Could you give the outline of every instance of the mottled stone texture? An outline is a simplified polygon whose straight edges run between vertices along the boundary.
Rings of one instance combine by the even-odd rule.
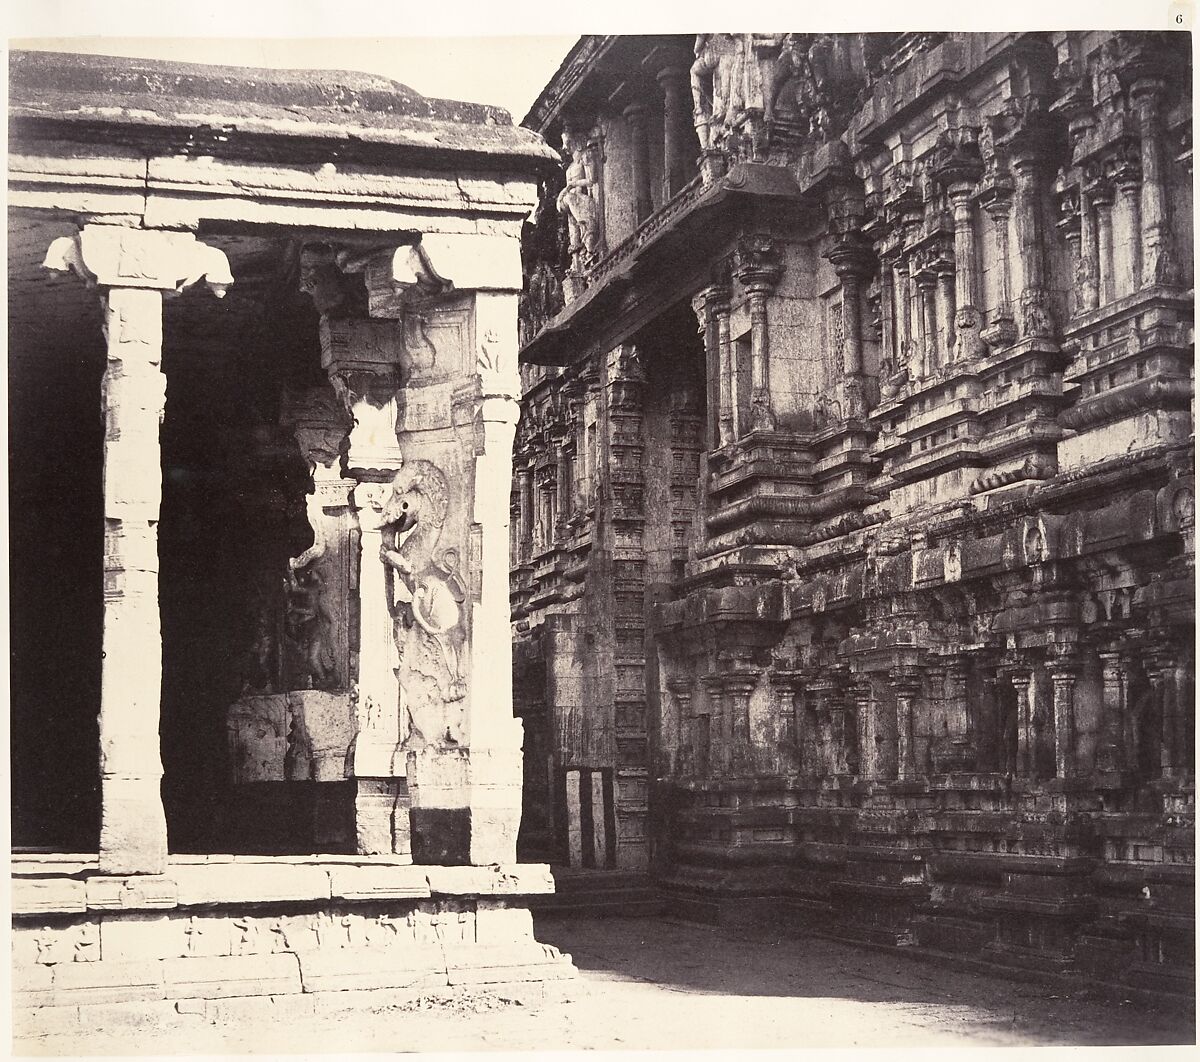
[[[546,302],[558,264],[543,212],[527,232],[525,394],[512,501],[517,708],[527,725],[526,842],[560,861],[578,861],[572,790],[556,788],[556,771],[616,772],[617,862],[644,860],[685,910],[710,918],[753,917],[744,895],[766,896],[772,915],[878,941],[979,953],[1001,965],[1071,969],[1110,982],[1190,992],[1194,829],[1193,487],[1190,70],[1186,38],[1154,33],[723,35],[645,40],[584,37],[530,114],[551,141],[564,129],[606,146],[586,192],[602,204],[601,254],[562,275],[563,309]],[[668,85],[677,51],[692,52],[691,83],[700,158],[646,217],[639,172],[677,159],[646,160],[638,138],[679,149]],[[644,72],[596,106],[588,86],[605,82],[618,61]],[[621,827],[635,813],[647,826],[648,850]]]

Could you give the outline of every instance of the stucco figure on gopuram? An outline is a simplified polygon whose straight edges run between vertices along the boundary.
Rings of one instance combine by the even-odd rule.
[[[1083,32],[730,33],[581,38],[525,120],[550,141],[587,129],[599,212],[598,258],[566,268],[546,202],[527,227],[522,411],[511,502],[516,709],[526,723],[525,848],[580,867],[618,866],[648,873],[680,909],[715,919],[789,918],[866,939],[976,955],[998,967],[1053,969],[1165,992],[1192,993],[1194,806],[1194,534],[1191,57],[1187,34]]]

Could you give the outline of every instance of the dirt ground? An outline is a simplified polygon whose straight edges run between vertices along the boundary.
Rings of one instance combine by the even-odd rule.
[[[54,1038],[15,1044],[21,1054],[316,1053],[327,1052],[628,1049],[950,1047],[1195,1044],[1193,1017],[1077,993],[1064,997],[1037,985],[942,968],[899,954],[877,952],[819,938],[776,937],[647,918],[585,920],[541,917],[537,937],[573,955],[582,979],[571,1000],[525,1007],[483,987],[453,998],[432,996],[420,1002],[332,1019],[225,1028],[197,1022],[185,1036],[139,1031],[135,1037],[99,1030],[85,1041]]]

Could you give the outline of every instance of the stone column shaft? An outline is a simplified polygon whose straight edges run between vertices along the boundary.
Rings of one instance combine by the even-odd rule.
[[[769,379],[769,337],[767,317],[767,289],[756,285],[748,291],[751,326],[751,406],[752,410],[751,429],[773,431],[776,425],[771,403]]]
[[[109,874],[164,873],[167,856],[166,821],[160,793],[162,770],[159,737],[161,682],[161,641],[158,590],[158,526],[161,491],[159,430],[165,402],[165,379],[160,371],[162,338],[161,292],[154,290],[113,287],[106,297],[107,366],[103,382],[104,430],[104,502],[105,510],[103,663],[99,724],[102,810],[99,855],[101,872]]]
[[[635,104],[625,108],[624,113],[630,133],[630,155],[632,188],[635,207],[636,221],[640,225],[653,211],[651,191],[646,123],[646,111],[644,106]]]
[[[881,377],[895,372],[901,360],[897,348],[896,325],[896,317],[894,305],[895,291],[895,274],[893,264],[889,262],[882,263],[879,285],[882,344],[881,361],[885,363],[885,367],[881,372]]]
[[[1048,296],[1046,284],[1045,248],[1043,234],[1041,162],[1034,154],[1020,154],[1013,159],[1014,189],[1014,210],[1019,254],[1022,266],[1023,286],[1020,299],[1022,310],[1021,336],[1045,336],[1048,332]]]
[[[929,376],[936,372],[939,364],[939,356],[937,338],[936,275],[931,271],[925,270],[920,273],[918,280],[919,297],[921,310],[920,320],[921,324],[923,355],[923,376]]]
[[[556,482],[557,494],[557,519],[560,524],[566,521],[571,512],[572,504],[571,461],[564,447],[565,439],[560,441],[557,457]]]
[[[944,362],[949,363],[954,360],[955,344],[954,323],[956,312],[955,271],[944,267],[937,273],[938,281],[937,293],[938,313],[943,325],[943,338]]]
[[[514,291],[496,290],[475,293],[476,332],[481,338],[475,354],[481,396],[477,411],[472,532],[479,543],[478,597],[471,607],[470,687],[470,862],[474,865],[514,862],[521,811],[523,722],[514,717],[512,691],[512,646],[509,603],[509,572],[506,565],[508,507],[505,503],[511,481],[513,446],[519,414],[520,381],[517,366],[517,295]]]
[[[978,263],[973,224],[973,208],[970,197],[971,189],[969,185],[964,187],[956,186],[951,189],[954,225],[955,297],[959,308],[978,308]]]
[[[1063,779],[1075,776],[1075,737],[1074,692],[1077,670],[1073,662],[1060,659],[1052,662],[1051,675],[1053,686],[1053,707],[1055,738],[1055,764],[1056,776]]]
[[[733,342],[731,336],[729,305],[725,304],[716,308],[718,346],[720,357],[720,440],[723,447],[740,436],[740,419],[736,395],[736,387]]]
[[[1012,319],[1011,272],[1009,250],[1009,224],[1011,201],[1006,195],[994,199],[989,203],[987,209],[992,222],[995,258],[997,273],[997,304],[993,312],[993,320]]]
[[[1139,291],[1142,285],[1142,239],[1140,182],[1135,179],[1118,180],[1117,189],[1128,219],[1128,230],[1130,238],[1126,250],[1128,257],[1128,267],[1130,282],[1129,293]]]
[[[1019,777],[1033,778],[1036,774],[1036,762],[1035,758],[1036,742],[1033,726],[1031,696],[1031,674],[1027,673],[1011,675],[1011,682],[1016,693],[1017,709],[1017,773]]]
[[[891,680],[896,699],[898,779],[902,781],[916,780],[917,770],[914,727],[916,702],[920,687],[918,678],[907,670],[899,674],[893,673]]]
[[[1080,265],[1078,291],[1078,305],[1081,312],[1096,309],[1099,304],[1099,293],[1098,280],[1100,267],[1098,231],[1093,207],[1091,190],[1080,190]]]
[[[899,288],[897,318],[899,324],[897,364],[903,359],[911,377],[916,380],[920,375],[919,367],[921,355],[915,351],[913,336],[913,305],[912,288],[913,284],[911,263],[901,262],[896,265],[896,277]]]
[[[692,127],[688,72],[683,66],[668,66],[658,73],[657,80],[663,92],[664,114],[664,201],[670,198],[687,183],[689,163],[687,146]]]
[[[520,505],[520,520],[519,533],[520,539],[519,558],[523,564],[531,558],[534,519],[533,478],[530,469],[522,469],[518,474]]]
[[[1125,674],[1120,652],[1101,652],[1099,656],[1102,666],[1103,677],[1101,738],[1097,748],[1097,769],[1108,772],[1121,771],[1126,765],[1124,741],[1126,696]]]
[[[1130,93],[1137,115],[1141,144],[1141,202],[1142,264],[1143,284],[1176,283],[1177,275],[1170,219],[1164,156],[1163,102],[1166,84],[1158,78],[1143,78],[1134,82]]]
[[[165,379],[161,372],[163,291],[178,291],[202,281],[220,297],[233,282],[224,254],[195,240],[191,233],[90,224],[74,235],[55,238],[42,265],[58,273],[72,272],[104,290],[104,329],[108,357],[102,385],[102,405],[105,427],[103,466],[104,518],[104,610],[99,745],[101,788],[101,820],[98,861],[103,874],[162,874],[167,866],[167,831],[160,790],[162,771],[159,736],[162,656],[159,604],[157,531],[161,499],[160,427],[165,405]]]
[[[1112,210],[1113,201],[1111,189],[1101,188],[1093,193],[1093,203],[1096,213],[1098,277],[1098,301],[1101,306],[1111,303],[1115,298],[1115,272],[1116,264],[1113,257],[1113,233]]]

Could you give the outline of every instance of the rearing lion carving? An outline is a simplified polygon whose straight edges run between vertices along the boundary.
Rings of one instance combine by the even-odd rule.
[[[438,549],[449,505],[449,484],[443,472],[428,460],[416,460],[396,473],[383,513],[383,544],[380,555],[390,575],[388,592],[399,659],[397,675],[404,693],[409,730],[405,742],[411,745],[443,740],[456,744],[462,738],[457,726],[446,718],[443,704],[463,700],[466,686],[461,671],[461,656],[465,640],[463,617],[466,588],[458,570],[458,552],[453,549]]]

